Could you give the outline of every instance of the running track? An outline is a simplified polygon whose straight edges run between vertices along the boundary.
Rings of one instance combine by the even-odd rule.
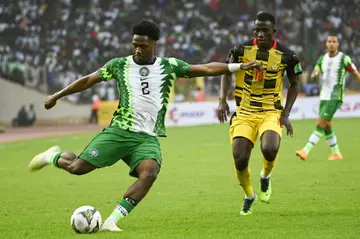
[[[65,126],[40,126],[21,128],[10,128],[6,129],[5,133],[0,133],[0,143],[3,143],[24,140],[28,140],[38,138],[67,135],[71,134],[88,132],[95,131],[101,131],[103,127],[96,125],[67,125]]]

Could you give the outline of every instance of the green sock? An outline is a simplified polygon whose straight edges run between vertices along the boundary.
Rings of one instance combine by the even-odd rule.
[[[49,163],[56,167],[58,167],[57,163],[62,153],[63,152],[58,152],[54,153],[50,156],[49,161]]]
[[[122,199],[111,214],[110,217],[116,222],[120,219],[125,217],[135,208],[136,204],[137,203],[133,200],[129,198],[124,198],[126,199]]]
[[[324,128],[322,128],[318,126],[316,126],[316,128],[314,132],[311,135],[307,143],[304,148],[305,151],[309,153],[313,148],[320,140],[324,135]]]
[[[332,153],[335,154],[340,154],[340,150],[338,145],[337,142],[337,138],[335,134],[331,129],[325,131],[325,135],[327,143],[328,144],[330,148]]]

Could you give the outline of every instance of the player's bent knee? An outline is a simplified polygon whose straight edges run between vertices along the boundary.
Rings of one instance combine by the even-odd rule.
[[[61,155],[61,157],[67,160],[68,160],[72,161],[76,159],[78,157],[72,152],[63,152]]]
[[[247,153],[238,151],[234,151],[233,153],[233,157],[235,162],[235,166],[238,171],[241,171],[247,168],[248,166],[249,157]]]
[[[317,122],[317,126],[322,127],[320,128],[325,128],[329,126],[331,127],[331,122],[321,117],[320,117]]]
[[[248,166],[248,160],[235,160],[235,167],[238,171],[242,171],[246,169]]]
[[[261,149],[264,157],[268,162],[271,162],[275,160],[279,149],[278,145],[272,144],[264,144],[266,145],[262,145]]]
[[[275,160],[280,146],[281,139],[279,134],[274,131],[269,130],[264,132],[261,137],[261,150],[264,157],[266,161],[271,162]]]
[[[233,153],[233,157],[236,162],[247,162],[249,158],[247,154],[244,152],[234,151]]]
[[[139,180],[146,181],[151,183],[155,182],[156,178],[157,180],[157,175],[158,175],[156,170],[150,169],[148,170],[146,170],[142,172],[141,173],[139,176]]]
[[[74,175],[82,175],[88,173],[84,171],[80,166],[71,164],[68,168],[68,172]]]
[[[248,139],[244,138],[240,137],[242,138],[237,138],[234,140],[233,149],[233,156],[235,163],[235,168],[239,171],[241,171],[247,168],[252,148],[253,148],[253,144]]]
[[[327,121],[324,128],[326,129],[324,130],[330,130],[332,126],[331,121]]]
[[[138,175],[139,180],[148,182],[152,184],[157,178],[157,177],[159,170],[159,164],[153,159],[145,159],[136,167],[136,171]]]
[[[72,162],[69,166],[67,171],[72,174],[75,175],[83,175],[88,173],[96,169],[96,167],[89,163],[81,159],[78,158]]]

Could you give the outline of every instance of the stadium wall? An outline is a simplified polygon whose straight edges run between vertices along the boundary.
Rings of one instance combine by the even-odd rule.
[[[200,103],[190,103],[170,104],[166,120],[167,126],[181,126],[190,125],[213,124],[218,123],[217,112],[218,102],[208,102],[204,103],[198,102]],[[289,118],[293,120],[310,119],[315,119],[318,117],[319,97],[299,97],[293,107]],[[350,95],[345,97],[344,102],[340,109],[335,113],[335,118],[349,118],[360,117],[360,95]],[[235,102],[230,100],[229,105],[233,113],[235,109]]]
[[[209,124],[218,124],[217,113],[218,102],[195,102],[193,103],[177,103],[169,104],[166,119],[166,126],[185,126]],[[319,97],[299,97],[293,107],[290,117],[292,120],[311,119],[315,119],[318,117]],[[351,118],[360,117],[360,95],[350,95],[346,96],[343,104],[334,117],[342,118],[351,117]],[[108,124],[118,103],[117,101],[102,102],[102,108],[99,113],[99,118],[100,124],[104,125]],[[228,102],[232,112],[235,110],[235,101],[230,101]]]
[[[87,121],[89,117],[91,109],[91,105],[74,105],[60,99],[57,103],[56,108],[48,111],[44,109],[44,100],[46,95],[38,92],[10,82],[0,78],[0,122],[4,124],[9,125],[19,110],[23,105],[34,104],[37,115],[37,124],[74,124],[83,123]]]

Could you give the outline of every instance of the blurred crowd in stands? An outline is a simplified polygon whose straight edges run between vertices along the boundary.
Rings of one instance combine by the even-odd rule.
[[[325,51],[324,42],[330,29],[337,31],[341,44],[341,50],[350,55],[356,65],[360,67],[360,4],[360,0],[306,0],[296,1],[274,0],[16,0],[2,0],[0,4],[0,71],[1,77],[31,88],[48,93],[52,93],[63,88],[80,76],[92,72],[102,66],[111,58],[131,54],[131,26],[142,19],[150,19],[157,23],[162,31],[157,50],[158,56],[173,56],[191,63],[203,63],[211,61],[224,61],[229,49],[234,45],[242,43],[252,38],[253,19],[259,11],[269,11],[275,14],[277,21],[277,31],[276,38],[295,51],[301,60],[304,72],[302,80],[302,90],[307,95],[316,94],[316,85],[308,80],[317,57]],[[201,99],[219,96],[219,77],[207,77],[203,87],[196,86],[190,87],[180,80],[176,87],[176,93],[178,101],[196,98],[201,91],[205,96]],[[114,82],[102,83],[97,88],[66,98],[75,103],[89,103],[93,94],[97,94],[104,100],[112,100],[118,97]],[[346,88],[354,89],[359,88],[356,82],[349,80]]]

